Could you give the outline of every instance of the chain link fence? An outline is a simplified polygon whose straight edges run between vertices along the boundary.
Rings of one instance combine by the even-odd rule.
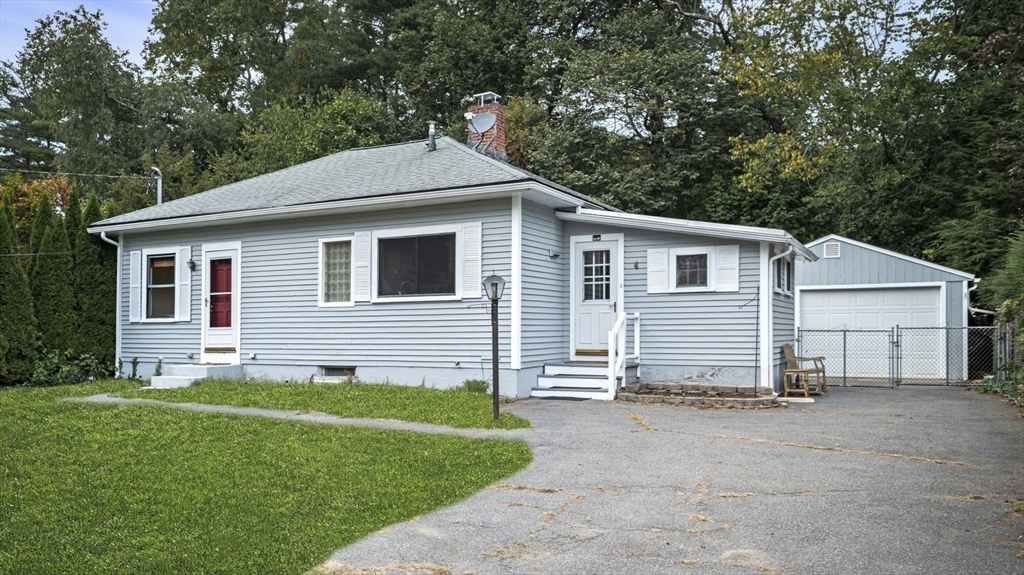
[[[802,357],[824,357],[826,370],[830,385],[852,386],[895,387],[899,385],[974,385],[983,383],[987,378],[1007,378],[1006,368],[1016,357],[1014,330],[1007,326],[981,327],[909,328],[898,326],[887,330],[799,330],[797,337],[798,354]]]

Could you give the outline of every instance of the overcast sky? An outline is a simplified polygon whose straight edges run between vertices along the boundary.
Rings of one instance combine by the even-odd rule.
[[[25,40],[25,30],[35,28],[35,21],[58,10],[71,11],[82,4],[91,12],[100,9],[108,26],[104,33],[111,44],[120,49],[129,51],[130,60],[140,65],[142,64],[141,52],[156,1],[154,0],[0,0],[0,60],[11,61],[21,49]]]

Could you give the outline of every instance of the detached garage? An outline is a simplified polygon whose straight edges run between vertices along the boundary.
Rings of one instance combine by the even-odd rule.
[[[799,330],[820,333],[830,330],[858,330],[846,336],[846,345],[861,348],[864,352],[846,357],[845,374],[854,377],[881,377],[888,367],[890,331],[896,327],[912,329],[901,330],[903,355],[902,378],[921,379],[944,377],[950,360],[966,364],[963,330],[950,331],[933,328],[967,327],[970,285],[975,279],[974,275],[836,235],[830,235],[808,243],[807,247],[820,258],[815,262],[798,261],[796,269],[796,323]],[[842,366],[834,365],[836,352],[825,349],[804,349],[805,355],[814,353],[832,358],[832,374],[843,370]]]

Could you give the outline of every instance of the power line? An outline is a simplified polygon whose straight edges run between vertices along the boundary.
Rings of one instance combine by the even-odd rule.
[[[0,257],[31,257],[47,255],[73,255],[74,252],[38,252],[36,253],[22,253],[4,254],[0,254]]]
[[[81,173],[59,172],[52,172],[22,169],[0,168],[0,172],[30,173],[37,174],[42,174],[54,176],[73,176],[92,177],[111,178],[150,179],[149,176],[127,175],[117,175],[99,174]]]

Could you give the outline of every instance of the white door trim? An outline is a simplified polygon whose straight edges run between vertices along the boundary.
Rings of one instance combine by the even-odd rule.
[[[521,194],[514,194],[511,199],[511,294],[510,307],[511,314],[510,323],[511,331],[510,368],[514,370],[521,369],[522,363],[521,357],[522,343],[522,301],[523,285],[522,262],[522,239],[523,203]]]
[[[625,313],[624,304],[624,234],[620,233],[601,234],[570,236],[570,321],[569,356],[571,361],[582,360],[596,360],[596,356],[576,356],[578,292],[579,294],[578,268],[580,264],[576,255],[577,243],[598,241],[611,243],[616,242],[618,247],[612,247],[612,252],[617,261],[613,263],[617,271],[615,293],[616,315]]]
[[[200,359],[201,363],[211,363],[240,365],[240,356],[241,315],[240,311],[241,295],[241,241],[202,244],[202,263],[201,326]],[[232,322],[234,326],[235,345],[233,353],[206,352],[207,332],[209,321],[209,307],[208,302],[210,286],[208,273],[210,259],[221,259],[227,256],[232,258]]]

